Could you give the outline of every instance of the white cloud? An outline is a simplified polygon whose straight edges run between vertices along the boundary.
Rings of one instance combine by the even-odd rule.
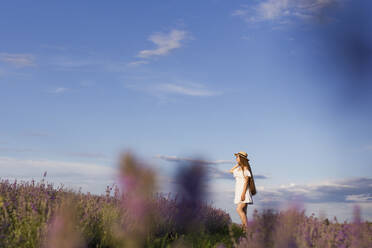
[[[47,171],[47,176],[46,181],[57,183],[62,183],[70,188],[77,189],[81,186],[83,192],[89,191],[92,193],[103,193],[107,185],[109,185],[115,181],[116,169],[106,166],[89,163],[81,163],[34,159],[20,159],[8,157],[0,157],[0,171],[1,179],[6,179],[15,180],[13,179],[28,181],[32,179],[39,180],[45,171]]]
[[[372,195],[370,194],[358,194],[354,195],[347,195],[346,198],[347,201],[358,202],[372,202]]]
[[[53,66],[56,66],[60,68],[67,69],[81,68],[83,67],[98,66],[104,64],[104,61],[99,60],[92,58],[80,58],[62,57],[53,57],[48,63]]]
[[[282,15],[288,15],[289,13],[288,7],[289,4],[289,0],[268,0],[270,1],[263,2],[259,5],[257,11],[258,9],[259,14],[265,19],[274,19]]]
[[[207,89],[204,85],[195,83],[191,83],[177,83],[143,84],[137,84],[133,83],[124,85],[128,88],[146,92],[153,95],[160,97],[164,97],[164,95],[181,95],[201,97],[205,97],[218,95],[222,94],[220,92],[214,91]]]
[[[320,14],[322,10],[337,3],[343,2],[346,0],[265,0],[263,1],[259,1],[255,4],[249,5],[244,5],[239,9],[235,10],[231,15],[240,17],[246,21],[246,22],[253,23],[268,21],[278,21],[277,24],[286,24],[290,23],[290,18],[308,19],[316,16]]]
[[[118,167],[114,167],[93,163],[71,162],[42,159],[21,159],[10,157],[0,156],[0,180],[5,180],[30,181],[33,179],[37,182],[41,180],[45,171],[47,171],[46,181],[53,184],[55,188],[61,184],[67,189],[79,190],[80,186],[82,192],[90,192],[93,194],[101,194],[105,192],[107,186],[118,185],[118,181],[119,171]],[[164,192],[170,192],[173,190],[172,185],[173,179],[166,174],[168,173],[160,173],[156,175],[159,187]],[[80,154],[83,155],[94,155],[92,154]]]
[[[5,147],[0,147],[0,152],[9,152],[22,153],[26,153],[33,152],[37,151],[37,150],[30,148],[21,148]]]
[[[112,60],[107,58],[101,58],[88,55],[85,56],[56,56],[48,59],[45,65],[53,67],[54,70],[71,71],[96,71],[98,70],[114,72],[126,72],[130,66],[138,66],[142,64],[147,64],[149,61],[141,60],[130,62],[125,62]],[[90,81],[89,79],[84,81]]]
[[[143,58],[148,58],[152,56],[156,56],[165,55],[169,53],[170,51],[175,49],[181,47],[181,42],[187,38],[187,32],[183,30],[178,30],[174,29],[167,34],[161,33],[156,33],[150,36],[149,39],[151,41],[157,46],[155,49],[149,50],[141,50],[137,56]]]
[[[106,58],[101,58],[89,54],[84,56],[56,56],[46,59],[45,65],[53,67],[53,69],[57,70],[68,71],[95,71],[99,70],[108,71],[122,71],[126,67],[126,63],[118,61],[114,61]]]
[[[138,66],[144,64],[148,64],[149,62],[145,60],[140,60],[138,61],[134,61],[127,64],[130,66]]]
[[[165,83],[166,84],[161,84],[157,85],[156,90],[167,93],[171,93],[184,95],[195,96],[211,96],[216,95],[219,93],[217,92],[206,89],[202,86],[194,87],[196,86],[185,86],[177,84]]]
[[[316,213],[320,214],[324,213],[328,213],[327,217],[331,219],[335,216],[340,220],[352,220],[352,207],[356,204],[362,207],[362,214],[364,219],[372,220],[372,178],[349,178],[341,180],[334,180],[309,184],[298,185],[294,184],[283,185],[280,187],[271,186],[267,187],[260,186],[260,180],[256,181],[257,194],[253,198],[254,205],[248,207],[249,215],[253,212],[253,209],[263,209],[272,208],[278,210],[282,210],[293,204],[304,204],[307,214]],[[209,192],[213,195],[219,206],[224,206],[232,217],[233,221],[239,222],[239,217],[236,212],[233,204],[234,186],[224,185],[224,190],[219,189],[214,192]]]
[[[263,187],[261,188],[256,184],[258,191],[256,199],[260,202],[264,202],[270,205],[278,205],[278,204],[294,200],[298,200],[307,203],[328,203],[332,202],[347,203],[351,201],[356,202],[368,202],[372,204],[372,185],[371,187],[372,178],[348,178],[350,179],[336,180],[300,185],[291,184],[287,185],[282,185],[278,187],[274,188]]]
[[[65,92],[69,90],[68,88],[60,87],[59,87],[54,90],[50,91],[50,93],[60,94]]]
[[[205,164],[230,164],[234,163],[233,161],[229,160],[218,160],[212,161],[202,160],[194,158],[188,158],[175,156],[163,155],[156,155],[155,158],[163,159],[163,160],[179,162],[185,161],[190,162],[199,162]]]
[[[16,66],[17,67],[22,67],[35,66],[34,60],[34,56],[30,54],[16,54],[4,53],[0,53],[0,61],[2,61]]]
[[[74,152],[67,154],[74,157],[89,158],[98,158],[96,159],[106,158],[107,156],[105,154],[97,152],[98,153],[90,152]]]

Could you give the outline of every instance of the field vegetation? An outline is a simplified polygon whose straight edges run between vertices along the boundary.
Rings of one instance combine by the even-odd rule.
[[[115,247],[241,247],[348,247],[372,247],[372,223],[360,220],[360,211],[357,206],[354,210],[354,219],[352,223],[340,223],[335,219],[331,221],[305,215],[303,210],[293,208],[280,212],[270,209],[259,212],[255,210],[247,230],[242,230],[238,224],[232,222],[229,214],[204,202],[206,170],[202,162],[191,162],[180,167],[177,177],[177,192],[175,196],[161,194],[155,191],[157,182],[155,172],[141,163],[131,153],[124,153],[119,163],[119,184],[112,187],[107,186],[106,195],[96,195],[67,189],[62,186],[55,188],[52,184],[45,182],[46,171],[41,181],[20,182],[1,179],[0,184],[0,247],[51,247],[55,248],[80,247],[104,248]]]

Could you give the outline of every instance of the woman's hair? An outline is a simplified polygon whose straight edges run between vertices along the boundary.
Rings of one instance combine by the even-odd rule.
[[[245,158],[241,156],[240,155],[240,160],[239,164],[244,168],[244,167],[249,170],[250,169],[250,165],[248,160]]]

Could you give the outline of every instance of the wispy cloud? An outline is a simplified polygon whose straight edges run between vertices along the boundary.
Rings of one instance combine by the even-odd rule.
[[[0,53],[0,61],[11,64],[17,67],[24,67],[35,66],[34,60],[34,56],[31,54],[16,54],[4,53]]]
[[[192,162],[199,162],[205,164],[233,164],[234,162],[230,160],[216,160],[214,161],[200,160],[192,158],[180,157],[176,156],[162,155],[156,155],[155,158],[156,158],[169,161],[178,162],[185,162],[183,161]]]
[[[63,184],[67,188],[77,190],[82,187],[82,192],[90,192],[94,194],[101,194],[105,192],[107,185],[111,186],[117,183],[119,172],[117,167],[108,166],[95,163],[58,161],[59,160],[39,159],[21,159],[12,157],[0,156],[0,179],[5,179],[21,181],[30,181],[34,179],[37,181],[41,179],[44,172],[47,171],[46,181],[53,183],[56,188],[59,184]],[[167,192],[171,191],[173,179],[169,178],[166,172],[158,175],[157,177],[164,191]],[[80,155],[84,156],[99,155],[105,156],[104,154],[84,153],[76,154],[79,158]]]
[[[194,86],[186,86],[178,84],[164,83],[166,84],[160,84],[156,86],[156,90],[161,92],[177,94],[193,96],[211,96],[219,94],[220,93],[205,88],[205,87],[199,84],[200,85]]]
[[[117,60],[113,60],[108,58],[104,58],[96,56],[94,56],[87,54],[89,55],[84,55],[76,56],[78,55],[70,56],[67,55],[63,56],[55,56],[46,60],[46,66],[49,66],[56,70],[63,71],[95,71],[100,70],[98,71],[120,72],[124,72],[128,70],[127,66],[137,66],[141,64],[147,63],[147,61],[136,61],[129,63]]]
[[[33,152],[37,151],[37,150],[30,148],[22,148],[6,147],[0,147],[0,152],[7,152],[22,153],[26,153]]]
[[[180,43],[188,37],[188,36],[186,31],[182,30],[173,29],[168,33],[167,34],[163,33],[156,33],[150,36],[148,39],[156,45],[156,48],[149,50],[141,50],[137,56],[141,58],[148,58],[154,56],[160,56],[168,54],[171,51],[177,48],[181,47],[182,43]]]
[[[219,95],[222,93],[220,92],[208,89],[207,87],[201,84],[197,83],[165,83],[155,84],[157,83],[151,84],[136,84],[133,83],[124,85],[128,88],[146,92],[153,95],[161,97],[165,95],[180,95],[200,97],[206,97]]]
[[[337,216],[338,220],[350,220],[353,218],[351,209],[356,204],[362,207],[364,218],[371,220],[372,216],[372,178],[348,178],[341,180],[334,180],[315,183],[298,185],[294,184],[283,185],[280,187],[276,186],[265,187],[261,186],[259,180],[256,181],[257,194],[253,198],[254,208],[259,210],[269,208],[278,210],[285,209],[292,203],[303,203],[307,214],[316,213],[329,218]],[[226,208],[234,221],[239,222],[240,220],[232,203],[234,195],[234,186],[225,185],[220,183],[215,185],[214,189],[210,192],[219,206]]]
[[[55,89],[50,91],[50,93],[59,94],[65,93],[65,92],[69,90],[69,88],[59,87]]]
[[[96,164],[88,163],[65,162],[59,161],[34,159],[20,159],[8,157],[0,157],[0,174],[2,179],[15,179],[28,181],[32,179],[40,179],[43,173],[47,171],[47,181],[51,181],[48,178],[52,179],[52,183],[61,183],[76,190],[81,187],[83,192],[89,191],[92,193],[103,193],[107,185],[115,182],[118,169]]]
[[[106,155],[102,153],[86,152],[73,152],[68,154],[69,156],[85,158],[97,158],[97,159],[101,158],[105,158],[107,157]]]
[[[144,64],[148,64],[149,62],[145,60],[140,60],[138,61],[134,61],[127,64],[129,66],[138,66]]]
[[[354,195],[347,195],[346,198],[347,201],[356,202],[360,203],[361,202],[370,202],[371,204],[372,200],[372,194],[356,194]]]
[[[253,208],[260,210],[269,208],[278,210],[285,209],[290,205],[294,203],[299,204],[303,204],[308,215],[314,213],[319,214],[328,218],[332,218],[336,215],[338,220],[350,220],[353,218],[351,208],[357,204],[362,207],[362,216],[368,220],[372,219],[372,178],[364,178],[348,178],[340,180],[333,180],[307,184],[295,184],[291,183],[286,185],[265,187],[261,185],[260,179],[256,181],[257,194],[253,198],[254,203]],[[233,204],[234,192],[234,185],[225,185],[222,183],[217,183],[210,192],[213,196],[213,200],[217,201],[218,205],[227,209],[231,215],[233,221],[240,221]]]
[[[372,203],[372,178],[348,178],[350,179],[335,180],[311,184],[298,185],[294,184],[283,185],[276,188],[272,188],[258,187],[258,192],[257,197],[258,201],[270,205],[278,205],[279,203],[288,202],[295,200],[299,200],[306,203],[322,203],[337,202],[341,203],[360,202],[367,202]]]
[[[71,56],[66,55],[62,56],[55,56],[47,59],[46,64],[52,67],[57,70],[68,71],[74,71],[79,70],[77,71],[85,70],[87,71],[100,69],[103,70],[108,69],[112,66],[115,66],[117,63],[109,60],[96,57],[90,55],[78,56],[77,55]]]
[[[251,5],[244,5],[240,8],[234,11],[231,15],[240,17],[247,22],[252,23],[262,22],[267,21],[277,21],[278,24],[285,24],[289,23],[291,18],[307,19],[312,18],[317,16],[325,9],[338,3],[345,1],[346,0],[263,0]]]

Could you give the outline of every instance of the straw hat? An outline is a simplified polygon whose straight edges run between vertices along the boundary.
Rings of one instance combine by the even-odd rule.
[[[248,157],[246,156],[248,156],[246,152],[242,151],[237,152],[239,153],[234,153],[235,156],[239,156],[238,155],[243,157],[247,159],[249,161]]]

